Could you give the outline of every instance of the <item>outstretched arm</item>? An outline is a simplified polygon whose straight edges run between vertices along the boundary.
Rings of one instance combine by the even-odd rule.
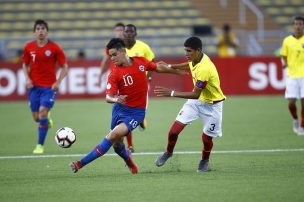
[[[189,99],[198,99],[201,93],[202,89],[195,86],[193,90],[194,91],[189,92],[185,92],[175,91],[164,87],[158,86],[156,86],[154,90],[155,94],[160,97],[177,97]]]
[[[179,69],[175,69],[171,67],[169,67],[171,66],[163,62],[160,62],[155,64],[157,64],[156,72],[161,73],[169,73],[181,75],[185,74],[185,72],[184,71]]]

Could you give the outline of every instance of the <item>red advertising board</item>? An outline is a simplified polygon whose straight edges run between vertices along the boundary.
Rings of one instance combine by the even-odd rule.
[[[211,58],[218,70],[220,76],[223,92],[227,95],[255,95],[278,94],[283,94],[285,87],[286,71],[283,71],[280,63],[280,59],[275,57],[240,57],[229,59]],[[69,73],[67,77],[61,84],[58,97],[67,99],[76,98],[104,98],[107,77],[109,70],[103,72],[102,82],[99,84],[100,66],[100,60],[92,60],[90,61],[79,61],[69,62]],[[0,100],[22,100],[26,99],[25,78],[22,71],[21,65],[6,63],[0,63]],[[150,84],[150,96],[154,96],[153,90],[155,85],[164,86],[182,91],[186,90],[190,90],[194,87],[190,75],[179,76],[175,75],[153,73],[153,78]],[[186,58],[162,58],[161,60],[170,63],[177,63],[184,62]]]

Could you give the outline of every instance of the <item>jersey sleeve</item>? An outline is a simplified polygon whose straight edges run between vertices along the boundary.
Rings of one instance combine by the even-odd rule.
[[[67,63],[66,57],[61,47],[59,46],[56,47],[57,51],[57,62],[61,65],[63,65]]]
[[[109,94],[116,95],[118,90],[117,77],[115,71],[111,71],[111,72],[108,77],[108,80],[106,88],[106,94]]]
[[[155,71],[157,67],[157,64],[155,62],[151,62],[147,61],[147,66],[146,64],[147,68],[146,70],[149,71]]]
[[[287,42],[286,37],[283,41],[282,46],[280,53],[281,56],[287,56],[288,52],[287,46]]]
[[[25,45],[23,52],[22,62],[26,64],[29,64],[30,62],[31,57],[29,51],[28,52],[28,47],[29,46]]]

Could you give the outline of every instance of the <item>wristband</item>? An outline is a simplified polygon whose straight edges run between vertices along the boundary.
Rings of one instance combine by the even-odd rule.
[[[173,66],[170,64],[168,64],[168,68],[171,68]]]
[[[175,97],[174,96],[175,91],[173,89],[171,92],[171,97]]]

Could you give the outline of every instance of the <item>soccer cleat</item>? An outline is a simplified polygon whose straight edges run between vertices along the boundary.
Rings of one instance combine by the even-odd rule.
[[[142,121],[139,125],[139,130],[142,131],[146,129],[147,127],[147,121],[145,117],[143,121],[143,123]]]
[[[129,157],[127,161],[126,159],[125,162],[132,174],[136,174],[138,173],[138,169],[136,165],[133,160],[130,150],[128,150]]]
[[[303,127],[299,127],[299,129],[297,131],[297,135],[302,136],[304,135],[304,128]]]
[[[163,166],[166,162],[172,155],[172,153],[166,152],[165,152],[160,156],[159,156],[157,160],[155,162],[156,166],[161,167],[159,166]]]
[[[48,111],[48,125],[49,129],[52,128],[53,128],[53,121],[51,117],[51,113],[52,112]]]
[[[33,151],[33,154],[43,154],[44,153],[44,149],[43,145],[39,144],[38,143]]]
[[[132,147],[128,147],[128,149],[131,153],[135,153],[135,149],[131,146]]]
[[[69,165],[73,173],[79,172],[77,171],[81,168],[81,164],[80,161],[74,161],[76,162],[71,162]]]
[[[201,160],[198,167],[197,172],[206,172],[211,170],[208,168],[209,160],[207,159],[205,160]]]

